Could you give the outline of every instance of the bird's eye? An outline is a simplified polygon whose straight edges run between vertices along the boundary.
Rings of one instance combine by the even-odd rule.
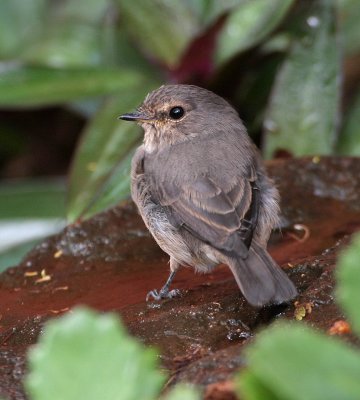
[[[183,116],[185,112],[183,108],[179,106],[178,106],[171,108],[171,110],[169,111],[169,115],[171,119],[176,120],[178,120],[183,117]]]

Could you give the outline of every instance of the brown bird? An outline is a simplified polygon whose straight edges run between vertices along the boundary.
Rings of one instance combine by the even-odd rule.
[[[136,121],[144,130],[144,142],[137,150],[132,160],[131,185],[132,197],[147,227],[159,245],[170,257],[170,277],[160,291],[152,290],[147,297],[157,299],[176,296],[177,291],[169,290],[171,282],[180,265],[191,266],[197,271],[208,272],[221,263],[228,264],[243,294],[249,303],[255,306],[286,302],[296,296],[297,292],[292,282],[271,257],[265,248],[272,229],[278,222],[279,198],[278,192],[266,174],[261,158],[236,111],[222,98],[205,89],[190,85],[165,85],[147,95],[142,105],[133,113],[124,114],[120,118],[127,121]]]

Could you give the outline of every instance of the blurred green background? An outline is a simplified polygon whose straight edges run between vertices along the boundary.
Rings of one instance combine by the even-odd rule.
[[[1,0],[0,8],[0,269],[18,262],[23,254],[40,238],[58,231],[67,223],[88,217],[118,203],[129,195],[129,165],[135,146],[141,142],[141,131],[135,126],[116,120],[117,116],[136,107],[148,92],[164,83],[192,83],[208,88],[229,100],[236,108],[266,158],[324,154],[360,155],[360,2],[355,0],[186,0],[179,2],[168,0]]]

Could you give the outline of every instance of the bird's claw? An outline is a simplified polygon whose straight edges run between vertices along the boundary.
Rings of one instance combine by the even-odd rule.
[[[147,294],[146,299],[147,302],[152,299],[156,301],[159,301],[163,299],[169,299],[180,296],[181,295],[181,291],[178,289],[174,289],[170,291],[166,290],[162,290],[162,289],[159,291],[155,289],[154,289]]]
[[[166,296],[167,298],[171,298],[180,297],[181,295],[181,291],[178,289],[174,289],[170,291],[169,291]]]
[[[150,299],[157,300],[157,301],[161,299],[161,298],[157,290],[155,289],[147,293],[146,297],[146,301],[147,303]]]

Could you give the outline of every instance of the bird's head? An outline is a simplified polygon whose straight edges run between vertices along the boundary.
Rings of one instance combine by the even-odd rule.
[[[118,118],[128,121],[134,121],[141,125],[144,130],[144,145],[146,151],[151,152],[203,135],[209,134],[223,129],[225,125],[239,124],[240,120],[235,110],[223,99],[214,93],[202,88],[191,85],[164,85],[148,94],[141,106],[135,112],[122,115]]]

